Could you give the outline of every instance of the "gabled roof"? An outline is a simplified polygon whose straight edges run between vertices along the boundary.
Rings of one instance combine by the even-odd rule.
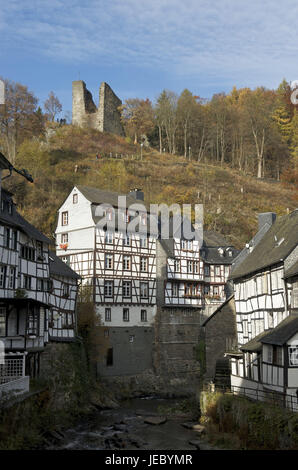
[[[298,259],[292,266],[285,271],[285,278],[287,278],[298,275]]]
[[[131,195],[123,194],[111,191],[103,190],[96,188],[87,186],[77,185],[76,187],[84,196],[89,201],[94,204],[104,204],[104,203],[112,205],[114,207],[118,207],[118,196],[126,196],[126,204],[128,208],[131,205],[136,203],[144,205],[148,209],[147,205],[143,200],[137,199]]]
[[[0,220],[4,223],[6,223],[13,227],[15,227],[20,230],[27,234],[31,238],[49,244],[51,243],[51,240],[43,234],[31,224],[27,221],[20,215],[16,209],[13,203],[12,209],[12,213],[10,214],[6,207],[4,211],[0,211]],[[12,201],[12,194],[3,188],[1,189],[2,197],[6,202]]]
[[[276,327],[269,332],[261,339],[261,343],[281,346],[287,343],[287,341],[295,335],[298,331],[298,314],[291,314],[286,318]]]
[[[274,223],[249,255],[236,268],[232,273],[230,277],[232,279],[237,279],[261,270],[267,267],[281,263],[293,250],[298,244],[298,208],[291,213],[287,215],[279,217]]]
[[[77,279],[82,278],[65,263],[51,251],[49,251],[49,264],[50,274],[54,274],[58,275],[72,278]]]

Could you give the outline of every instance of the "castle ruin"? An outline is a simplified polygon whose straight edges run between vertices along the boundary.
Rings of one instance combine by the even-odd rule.
[[[102,132],[107,132],[123,136],[125,136],[124,130],[121,121],[121,116],[119,108],[122,104],[122,102],[115,94],[108,84],[104,82],[101,83],[99,90],[99,106],[97,108],[93,100],[91,92],[87,89],[84,81],[80,80],[72,82],[72,124],[82,127],[96,129]]]

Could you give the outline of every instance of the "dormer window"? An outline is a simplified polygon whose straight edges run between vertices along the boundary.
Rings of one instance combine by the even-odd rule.
[[[74,193],[76,194],[73,194],[73,204],[77,204],[78,202],[78,194]]]

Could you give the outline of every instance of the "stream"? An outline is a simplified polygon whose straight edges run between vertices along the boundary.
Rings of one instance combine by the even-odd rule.
[[[97,411],[89,418],[73,428],[63,431],[62,437],[59,441],[49,445],[46,449],[65,450],[198,450],[211,450],[210,446],[200,438],[198,432],[187,428],[184,424],[191,422],[197,424],[187,415],[169,413],[169,409],[179,407],[181,400],[154,398],[149,397],[145,398],[136,398],[122,402],[120,408]],[[145,420],[161,422],[159,424],[150,424]]]

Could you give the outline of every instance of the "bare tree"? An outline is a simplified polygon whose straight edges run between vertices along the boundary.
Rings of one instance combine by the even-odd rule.
[[[49,94],[48,98],[44,103],[44,107],[49,116],[52,123],[55,119],[56,115],[61,113],[62,109],[62,106],[57,96],[56,97],[52,90]]]

